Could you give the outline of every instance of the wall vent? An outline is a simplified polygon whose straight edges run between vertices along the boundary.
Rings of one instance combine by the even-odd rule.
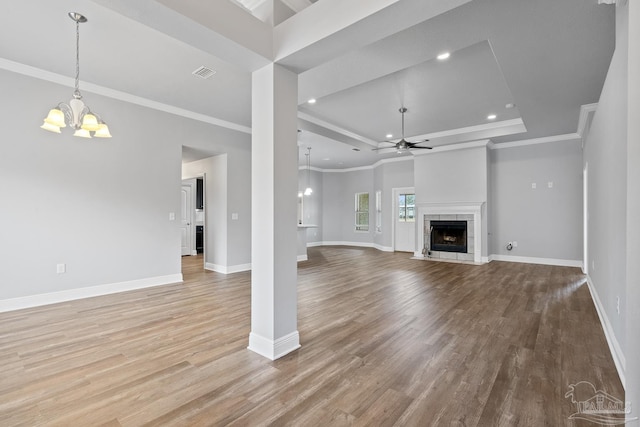
[[[192,72],[192,74],[199,77],[204,79],[208,79],[212,77],[216,72],[216,71],[204,66],[202,66]]]

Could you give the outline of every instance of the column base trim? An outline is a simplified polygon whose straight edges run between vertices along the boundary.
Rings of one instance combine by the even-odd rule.
[[[253,332],[250,332],[248,349],[258,354],[271,360],[275,360],[301,347],[299,340],[299,334],[297,330],[289,334],[275,340],[271,340],[261,336]]]

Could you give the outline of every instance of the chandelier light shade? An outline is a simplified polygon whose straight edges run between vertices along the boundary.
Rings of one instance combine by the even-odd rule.
[[[82,101],[82,97],[79,87],[79,24],[87,22],[87,18],[80,14],[75,12],[71,12],[67,15],[76,23],[76,61],[75,88],[72,99],[67,103],[61,102],[50,110],[41,127],[41,128],[54,133],[61,133],[60,129],[69,126],[75,130],[73,135],[84,138],[90,138],[94,137],[103,138],[110,138],[111,135],[107,124]]]
[[[307,162],[307,187],[304,192],[304,195],[309,196],[311,195],[313,191],[310,185],[310,171],[311,173],[310,164],[310,155],[311,147],[308,147],[307,150],[308,152],[305,154]]]

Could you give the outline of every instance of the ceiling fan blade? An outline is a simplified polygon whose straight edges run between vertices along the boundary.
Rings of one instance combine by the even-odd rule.
[[[411,142],[407,141],[407,144],[411,146],[419,144],[430,141],[428,139],[424,139],[424,140],[417,141],[415,142]]]
[[[372,148],[372,151],[377,151],[383,149],[387,149],[396,148],[398,144],[398,143],[391,141],[385,140],[387,141],[381,141],[381,143],[386,143],[393,144],[392,146],[386,147],[382,147]]]
[[[409,148],[412,149],[433,149],[433,147],[425,146],[417,146],[413,145]]]

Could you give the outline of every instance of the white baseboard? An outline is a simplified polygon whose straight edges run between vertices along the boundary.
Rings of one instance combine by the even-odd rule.
[[[307,247],[316,247],[323,246],[323,242],[319,241],[315,241],[317,242],[309,242],[307,243]]]
[[[237,265],[233,266],[223,266],[212,263],[206,262],[204,268],[208,270],[225,274],[229,274],[246,271],[251,271],[251,263]]]
[[[376,244],[374,244],[373,247],[378,250],[385,252],[394,252],[394,248],[393,247],[389,247]]]
[[[623,387],[626,388],[625,381],[626,359],[614,332],[605,310],[602,304],[596,289],[591,280],[590,276],[587,276],[587,284],[596,308],[610,351]]]
[[[308,255],[304,254],[306,255],[298,255],[297,257],[297,261],[299,262],[303,261],[307,261],[308,259]]]
[[[319,243],[315,246],[344,246],[365,247],[374,248],[374,244],[370,242],[358,242],[338,241],[324,241],[315,243]]]
[[[274,341],[261,336],[252,332],[250,333],[248,349],[271,360],[275,360],[301,347],[299,340],[299,334],[297,330],[289,334]]]
[[[182,274],[169,275],[116,283],[73,289],[55,292],[8,299],[0,300],[0,312],[4,312],[46,305],[87,298],[145,288],[158,286],[181,282],[184,280]]]
[[[582,260],[568,260],[547,258],[531,257],[514,256],[497,254],[493,254],[487,258],[487,261],[500,261],[513,262],[534,264],[538,264],[559,266],[578,267],[582,267]]]

